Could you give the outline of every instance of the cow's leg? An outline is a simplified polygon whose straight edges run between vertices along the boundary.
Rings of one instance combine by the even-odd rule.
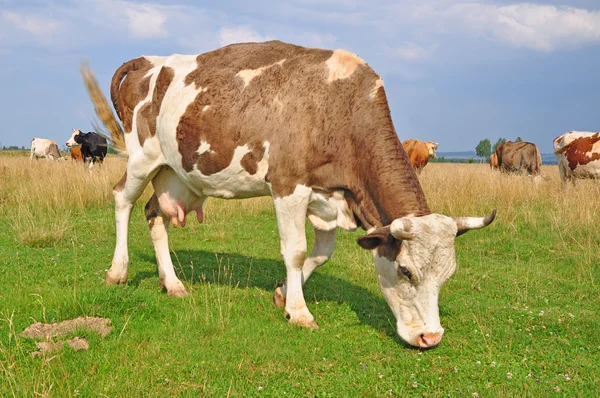
[[[170,255],[168,241],[168,236],[169,218],[163,214],[160,210],[156,193],[152,195],[145,208],[145,213],[158,265],[159,279],[159,283],[161,287],[166,289],[169,296],[179,297],[183,297],[187,296],[187,292],[181,281],[177,278]]]
[[[305,222],[311,189],[304,186],[297,186],[293,194],[283,197],[277,197],[274,201],[280,238],[281,251],[286,267],[286,297],[285,310],[289,318],[290,323],[312,328],[318,327],[306,305],[302,289],[302,267],[306,257],[307,247],[305,231]]]
[[[308,258],[304,262],[302,269],[302,284],[306,283],[315,269],[324,264],[329,260],[334,250],[336,239],[336,228],[328,231],[321,230],[314,228],[315,238],[312,251]],[[273,302],[278,308],[282,308],[285,306],[286,298],[286,292],[287,288],[286,284],[286,280],[283,280],[275,290],[273,297]]]
[[[128,253],[128,226],[132,210],[136,201],[140,196],[155,172],[156,168],[146,168],[145,173],[130,173],[126,172],[122,179],[117,183],[113,189],[113,194],[115,201],[116,243],[114,255],[111,263],[111,267],[107,272],[105,280],[107,284],[111,284],[126,283],[127,277],[129,260]],[[128,170],[133,169],[128,163]]]

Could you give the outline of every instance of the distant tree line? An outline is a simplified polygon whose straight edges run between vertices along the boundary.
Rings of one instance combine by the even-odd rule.
[[[486,138],[480,141],[476,147],[475,150],[478,157],[486,159],[490,157],[495,151],[497,147],[507,141],[507,139],[500,137],[492,147],[490,140]],[[515,142],[521,142],[523,141],[521,137],[517,137]]]

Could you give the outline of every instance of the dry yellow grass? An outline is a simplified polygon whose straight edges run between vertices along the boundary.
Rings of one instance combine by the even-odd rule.
[[[454,216],[482,216],[494,208],[498,208],[498,221],[511,227],[516,232],[523,223],[535,228],[544,225],[565,235],[565,239],[577,239],[597,229],[596,225],[600,217],[600,207],[597,202],[600,195],[600,184],[596,181],[580,181],[563,189],[556,166],[542,166],[542,179],[516,175],[509,175],[490,170],[487,165],[434,163],[427,166],[419,177],[432,211]],[[0,156],[0,210],[16,232],[20,240],[37,246],[36,237],[43,241],[59,241],[64,233],[71,229],[73,215],[90,207],[110,206],[112,202],[112,187],[121,177],[125,168],[126,158],[109,156],[101,167],[95,167],[91,171],[84,169],[81,163],[71,161],[53,162],[44,160],[32,161],[22,156]],[[207,221],[218,218],[272,212],[273,206],[270,197],[246,200],[210,200],[205,210]],[[152,192],[148,187],[137,204],[144,205]]]

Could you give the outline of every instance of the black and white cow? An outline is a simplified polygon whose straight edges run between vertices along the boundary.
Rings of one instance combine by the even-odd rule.
[[[146,216],[157,260],[160,284],[173,296],[186,296],[186,289],[175,273],[169,251],[168,224],[184,225],[186,214],[194,210],[201,222],[206,197],[243,198],[268,195],[274,198],[281,248],[287,274],[285,282],[274,291],[274,303],[285,310],[290,322],[307,327],[317,327],[303,297],[303,285],[314,271],[331,257],[336,239],[336,229],[363,228],[369,233],[358,240],[360,246],[372,252],[381,291],[396,318],[399,337],[417,347],[432,347],[440,343],[444,331],[439,320],[438,297],[442,285],[456,269],[454,238],[471,229],[483,228],[492,222],[495,212],[486,217],[452,217],[431,213],[414,170],[394,129],[382,80],[360,57],[343,50],[310,49],[276,41],[232,45],[204,54],[137,58],[122,65],[113,76],[110,95],[123,128],[118,124],[90,69],[82,68],[84,78],[99,117],[107,127],[117,147],[129,154],[126,172],[114,189],[117,241],[112,263],[106,275],[107,284],[126,283],[128,275],[128,226],[132,208],[150,181],[156,191],[146,206]],[[308,217],[315,230],[315,243],[308,257],[304,218]]]
[[[96,161],[102,163],[107,153],[107,146],[108,146],[106,138],[94,132],[83,133],[80,129],[73,129],[73,133],[70,139],[66,143],[67,147],[72,147],[78,145],[81,147],[81,152],[85,166],[87,160],[90,160],[89,168],[91,169]]]

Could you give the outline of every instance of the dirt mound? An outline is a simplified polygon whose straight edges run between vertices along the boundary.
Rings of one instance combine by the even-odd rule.
[[[62,337],[66,335],[74,333],[77,330],[83,330],[95,332],[102,337],[106,337],[113,329],[110,319],[98,317],[78,317],[78,318],[57,323],[50,324],[36,323],[25,329],[21,334],[22,337],[31,338],[40,338],[49,339],[55,337]]]
[[[113,330],[110,319],[98,317],[78,317],[78,318],[57,323],[50,324],[36,323],[28,327],[20,334],[22,337],[34,339],[45,339],[45,342],[36,342],[36,345],[39,350],[31,353],[32,357],[41,356],[45,354],[60,351],[66,344],[76,351],[89,349],[89,344],[85,338],[75,337],[71,339],[60,341],[54,341],[53,338],[59,338],[82,330],[94,332],[104,338]]]
[[[33,352],[30,354],[33,356],[41,356],[42,354],[55,352],[60,350],[64,347],[65,343],[69,345],[72,349],[76,351],[89,349],[89,343],[83,338],[76,337],[65,341],[60,341],[56,342],[52,341],[42,342],[36,342],[36,346],[38,347],[39,351]]]

